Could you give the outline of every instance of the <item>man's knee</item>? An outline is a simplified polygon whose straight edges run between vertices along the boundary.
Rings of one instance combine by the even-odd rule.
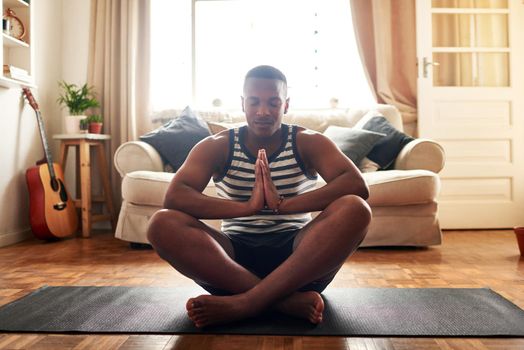
[[[356,216],[360,218],[364,221],[371,221],[371,210],[368,203],[360,197],[355,195],[346,195],[339,198],[332,203],[336,210],[340,210],[348,213],[352,216]]]
[[[337,199],[337,200],[333,202],[333,208],[340,216],[341,220],[347,221],[347,227],[353,227],[357,231],[361,232],[364,237],[365,235],[369,224],[371,220],[372,214],[370,206],[365,200],[358,196],[354,195],[347,195]]]
[[[172,239],[175,231],[174,228],[180,227],[187,220],[186,216],[188,215],[178,211],[174,210],[162,209],[153,214],[149,222],[147,233],[147,238],[150,243],[155,247],[162,244],[166,242],[166,239]]]

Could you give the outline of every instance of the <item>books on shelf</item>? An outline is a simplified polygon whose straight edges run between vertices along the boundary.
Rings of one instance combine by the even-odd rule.
[[[27,70],[15,66],[9,65],[3,65],[3,75],[10,78],[26,82],[32,82],[32,78],[29,74]]]

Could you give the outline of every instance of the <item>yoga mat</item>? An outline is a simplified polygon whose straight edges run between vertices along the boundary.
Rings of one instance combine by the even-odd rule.
[[[322,294],[325,302],[324,322],[315,326],[303,320],[290,317],[274,312],[227,325],[197,329],[185,314],[185,303],[189,298],[206,293],[199,288],[124,287],[51,287],[47,286],[0,308],[0,331],[8,332],[111,333],[230,334],[324,336],[371,336],[478,337],[524,337],[524,311],[490,289],[410,288],[329,288]]]

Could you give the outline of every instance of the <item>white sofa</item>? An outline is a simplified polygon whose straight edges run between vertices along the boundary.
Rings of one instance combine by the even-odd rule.
[[[371,191],[368,201],[372,209],[373,217],[367,235],[361,246],[425,246],[441,244],[441,231],[439,225],[437,196],[440,189],[440,181],[437,174],[444,167],[444,153],[442,147],[436,142],[425,139],[415,139],[404,147],[399,154],[392,170],[382,170],[362,173]],[[148,222],[153,213],[162,208],[162,204],[168,185],[174,174],[168,171],[159,154],[153,147],[143,141],[133,141],[122,144],[117,150],[114,157],[114,164],[123,178],[122,187],[123,200],[115,235],[119,239],[136,243],[148,243],[146,233]],[[402,122],[398,109],[388,105],[377,105],[369,109],[360,109],[324,111],[308,111],[290,112],[284,116],[284,123],[296,124],[322,132],[330,125],[352,127],[368,112],[376,110],[385,117],[393,126],[402,131]],[[198,112],[208,123],[212,133],[244,121],[243,115],[217,112]],[[214,185],[211,180],[203,193],[212,196],[216,196]],[[220,227],[220,220],[210,220],[206,222],[216,228]],[[319,180],[319,187],[326,183]],[[219,122],[224,119],[229,122]]]

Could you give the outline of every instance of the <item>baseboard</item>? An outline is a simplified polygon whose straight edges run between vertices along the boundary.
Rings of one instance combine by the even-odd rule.
[[[2,247],[14,244],[22,241],[25,240],[31,236],[31,231],[28,227],[28,229],[22,230],[23,231],[4,233],[0,233],[0,247]]]

